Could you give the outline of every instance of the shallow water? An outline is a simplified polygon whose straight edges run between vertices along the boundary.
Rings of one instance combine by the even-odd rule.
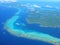
[[[11,34],[7,31],[6,30],[4,27],[5,22],[13,16],[15,15],[15,13],[19,10],[16,8],[19,8],[19,6],[16,7],[16,5],[12,5],[14,6],[11,5],[11,2],[10,4],[6,5],[8,4],[0,4],[0,13],[1,11],[0,16],[1,14],[0,19],[0,30],[1,28],[0,33],[0,41],[1,45],[52,45],[52,44],[40,41],[28,39],[23,37],[18,37]],[[25,22],[27,26],[26,27],[22,27],[22,29],[33,29],[34,32],[35,31],[46,33],[52,35],[52,36],[60,38],[60,36],[58,35],[60,35],[59,31],[60,33],[60,28],[55,28],[47,27],[49,28],[43,27],[39,27],[39,25],[37,24],[27,24],[24,19],[25,18],[21,19],[23,18],[19,18],[16,22],[20,23]],[[56,7],[56,6],[59,7],[59,4],[55,3],[57,5],[54,5],[54,2],[53,5],[50,3],[43,3],[45,2],[41,3],[42,8],[43,7],[47,4],[52,5],[50,6]],[[16,25],[15,23],[15,28],[18,29],[20,29],[20,25]],[[27,32],[31,32],[32,30],[27,30]],[[32,3],[35,4],[35,3],[36,2]],[[11,7],[9,7],[9,6],[13,6]],[[24,15],[23,17],[25,17]],[[38,4],[39,4],[39,3],[38,2]],[[30,5],[30,4],[29,3],[29,5]],[[21,14],[22,14],[22,13],[21,12]],[[26,14],[25,13],[25,15],[26,15]],[[21,21],[20,22],[20,20],[21,20]]]

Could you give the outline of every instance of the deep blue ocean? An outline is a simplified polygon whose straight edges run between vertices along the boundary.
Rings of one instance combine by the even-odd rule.
[[[38,40],[31,40],[31,39],[23,38],[23,37],[17,37],[17,36],[11,34],[7,31],[7,29],[4,28],[4,25],[5,23],[8,19],[15,15],[16,12],[19,10],[17,8],[19,8],[19,6],[16,6],[17,4],[19,5],[20,3],[0,3],[0,45],[54,45],[46,42],[38,41]],[[60,38],[60,28],[46,28],[46,27],[39,27],[33,24],[33,26],[31,24],[30,27],[28,25],[27,28],[34,29],[35,31],[42,32],[42,33],[46,33],[51,35],[55,37],[57,37]],[[60,3],[59,2],[49,2],[47,3],[47,2],[29,2],[29,3],[31,3],[31,4],[38,4],[38,5],[41,5],[42,7],[45,6],[46,4],[50,5],[54,7],[58,6],[60,8]],[[17,22],[21,22],[19,21],[20,19],[19,18]],[[23,23],[24,19],[21,19]],[[28,2],[23,2],[25,4],[25,3],[28,3]],[[22,3],[22,2],[21,2]],[[9,7],[10,6],[10,7]],[[19,28],[19,27],[18,27]]]

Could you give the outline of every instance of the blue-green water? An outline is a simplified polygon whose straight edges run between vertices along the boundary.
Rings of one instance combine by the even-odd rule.
[[[1,45],[53,45],[49,43],[43,42],[42,41],[38,41],[38,40],[31,40],[31,39],[24,38],[24,37],[22,38],[22,37],[18,37],[11,34],[8,31],[6,31],[7,29],[3,29],[4,28],[4,25],[2,24],[4,22],[5,25],[5,23],[8,19],[10,19],[11,17],[14,16],[15,14],[18,10],[17,8],[20,8],[19,6],[16,7],[15,3],[13,6],[11,5],[11,3],[7,5],[7,4],[0,4],[0,12],[1,12],[0,15],[1,15],[1,18],[0,18],[0,23],[2,23],[0,24],[0,29],[2,30],[0,31],[1,33],[0,33],[0,39],[1,41],[0,41]],[[42,32],[42,33],[45,33],[54,36],[54,37],[57,37],[60,38],[59,34],[60,35],[59,31],[60,32],[60,28],[53,28],[53,27],[39,27],[39,24],[30,24],[26,22],[25,18],[27,17],[27,16],[30,12],[27,13],[28,10],[27,9],[26,7],[21,7],[21,12],[20,15],[19,14],[20,18],[14,23],[15,27],[14,27],[15,29],[22,29],[25,30],[26,32],[32,32],[32,31]],[[53,10],[55,7],[59,7],[59,3],[53,3],[51,4],[51,3],[47,3],[46,2],[44,3],[43,1],[42,3],[39,2],[39,3],[38,2],[36,3],[35,1],[34,3],[32,2],[32,4],[37,4],[37,5],[41,5],[43,7],[48,4],[48,5],[50,5],[54,7]],[[20,24],[20,23],[24,23],[26,26],[17,25],[15,23],[18,22]],[[11,5],[12,7],[8,7],[8,5]],[[31,5],[30,3],[29,5]],[[48,9],[47,7],[46,9]],[[24,11],[26,11],[25,13]],[[55,5],[55,4],[57,4]],[[22,8],[24,8],[22,9]],[[31,2],[30,2],[31,3]],[[20,4],[20,3],[19,3]],[[23,3],[22,3],[23,4]],[[25,4],[25,3],[24,3]],[[38,4],[37,3],[38,3]],[[16,7],[16,8],[15,7]]]

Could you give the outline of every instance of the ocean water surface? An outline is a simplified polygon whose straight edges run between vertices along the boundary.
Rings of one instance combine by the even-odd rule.
[[[54,27],[52,26],[52,27],[47,26],[47,27],[44,27],[44,26],[41,27],[41,26],[40,27],[38,23],[33,23],[33,24],[30,24],[26,21],[26,18],[28,17],[28,15],[30,15],[30,13],[32,13],[32,12],[29,12],[31,10],[31,11],[34,11],[34,9],[37,9],[35,11],[36,11],[40,9],[43,11],[46,10],[47,12],[52,10],[52,11],[55,11],[52,15],[54,15],[54,14],[58,15],[59,14],[60,15],[60,3],[59,2],[18,2],[18,3],[17,2],[11,2],[11,3],[0,3],[0,45],[53,45],[54,44],[48,43],[40,40],[34,40],[34,39],[30,39],[25,37],[21,37],[21,36],[16,36],[7,31],[7,30],[11,30],[8,28],[6,30],[5,25],[8,19],[9,20],[12,17],[16,15],[16,12],[18,12],[20,8],[20,13],[19,13],[19,17],[18,20],[16,20],[16,22],[14,23],[14,29],[19,29],[19,30],[21,29],[24,30],[27,33],[27,32],[34,32],[35,31],[35,32],[40,32],[45,34],[48,34],[52,36],[60,39],[60,36],[59,35],[60,35],[60,27]],[[35,5],[35,7],[31,5]],[[22,26],[22,25],[25,25],[25,26]],[[44,14],[42,14],[44,16]],[[21,24],[20,26],[19,24]],[[37,8],[34,8],[37,7]],[[40,12],[38,13],[39,14]],[[41,8],[41,7],[43,7]],[[42,9],[42,8],[44,8]],[[35,14],[34,12],[33,12]],[[58,12],[56,13],[56,12]],[[60,24],[59,25],[60,26]],[[50,15],[49,16],[50,16]],[[51,17],[50,17],[51,18]],[[22,24],[23,23],[23,24]],[[58,45],[59,45],[59,44]]]

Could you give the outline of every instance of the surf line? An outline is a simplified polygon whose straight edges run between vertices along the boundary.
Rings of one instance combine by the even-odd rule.
[[[16,29],[14,28],[14,24],[19,17],[20,10],[20,8],[18,12],[16,12],[16,14],[6,21],[5,26],[5,28],[9,33],[18,37],[22,37],[34,40],[38,40],[50,43],[54,45],[60,45],[60,38],[57,38],[52,36],[48,34],[43,33],[34,31],[35,32],[31,31],[33,32],[27,32],[22,29]]]

